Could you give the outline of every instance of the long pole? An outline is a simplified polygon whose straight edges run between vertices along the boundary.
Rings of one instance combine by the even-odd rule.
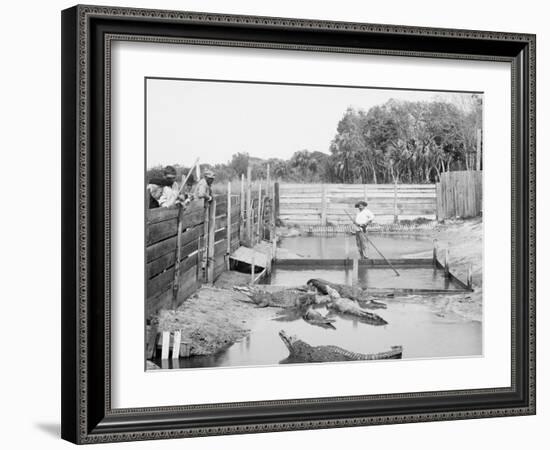
[[[365,234],[366,239],[380,255],[396,274],[398,276],[400,276],[399,272],[395,269],[395,268],[389,261],[374,244],[370,238]],[[348,216],[355,225],[355,221],[354,221],[352,216],[350,215],[348,211],[345,211]]]
[[[195,167],[198,163],[199,162],[199,158],[196,159],[196,160],[189,170],[185,178],[182,182],[182,185],[180,186],[178,194],[181,194],[187,181],[192,173]]]

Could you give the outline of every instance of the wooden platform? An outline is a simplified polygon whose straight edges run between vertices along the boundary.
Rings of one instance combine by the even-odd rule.
[[[269,266],[270,255],[264,252],[246,247],[240,247],[229,256],[233,260],[265,268]]]

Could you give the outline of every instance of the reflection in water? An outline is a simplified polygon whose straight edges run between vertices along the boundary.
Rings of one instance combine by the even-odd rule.
[[[399,268],[400,277],[396,276],[393,270],[384,268],[371,268],[360,266],[358,272],[358,283],[363,287],[390,288],[446,289],[453,288],[452,282],[444,276],[443,271],[429,268]],[[310,267],[300,267],[289,269],[283,269],[274,265],[270,280],[270,284],[285,286],[296,286],[305,284],[310,278],[320,278],[334,283],[351,284],[352,278],[352,272],[350,268],[346,269],[335,267],[325,266],[321,269]]]
[[[333,236],[300,236],[283,238],[278,247],[286,249],[301,256],[314,259],[347,258],[358,258],[355,236],[347,234],[340,234]],[[402,235],[389,235],[374,233],[369,233],[369,237],[379,250],[388,258],[415,257],[431,257],[433,242],[431,238],[424,236]],[[380,256],[369,243],[367,251],[370,258],[380,258]]]

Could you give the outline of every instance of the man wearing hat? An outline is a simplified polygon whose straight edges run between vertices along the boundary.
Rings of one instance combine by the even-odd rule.
[[[368,204],[364,201],[360,201],[355,204],[355,206],[358,210],[354,223],[357,227],[355,232],[357,245],[361,259],[367,259],[367,243],[366,228],[369,223],[371,223],[374,218],[374,214],[369,210],[367,208]]]
[[[179,186],[175,179],[177,175],[176,170],[173,166],[167,165],[163,170],[163,177],[161,178],[155,177],[150,179],[147,188],[149,195],[149,208],[166,207],[170,207],[177,201],[178,197]]]
[[[211,202],[213,198],[212,195],[212,188],[211,186],[215,178],[214,172],[210,170],[206,170],[203,175],[196,188],[194,197],[197,199],[204,199],[205,203],[207,202]]]

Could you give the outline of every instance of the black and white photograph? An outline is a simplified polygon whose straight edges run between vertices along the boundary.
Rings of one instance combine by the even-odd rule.
[[[145,128],[144,218],[145,326],[145,371],[327,363],[362,363],[403,359],[478,358],[483,356],[483,132],[484,92],[409,89],[405,86],[386,87],[277,83],[271,82],[147,77],[144,82]]]
[[[91,444],[135,449],[332,450],[346,447],[417,450],[540,449],[550,422],[550,389],[537,380],[548,378],[550,329],[543,320],[550,315],[548,283],[550,238],[543,223],[550,223],[549,151],[550,90],[544,81],[550,74],[550,32],[546,3],[529,0],[520,3],[465,1],[448,6],[434,0],[380,2],[292,0],[112,0],[95,3],[7,1],[1,31],[4,40],[2,162],[5,196],[2,234],[5,361],[2,372],[2,449],[60,450]]]

